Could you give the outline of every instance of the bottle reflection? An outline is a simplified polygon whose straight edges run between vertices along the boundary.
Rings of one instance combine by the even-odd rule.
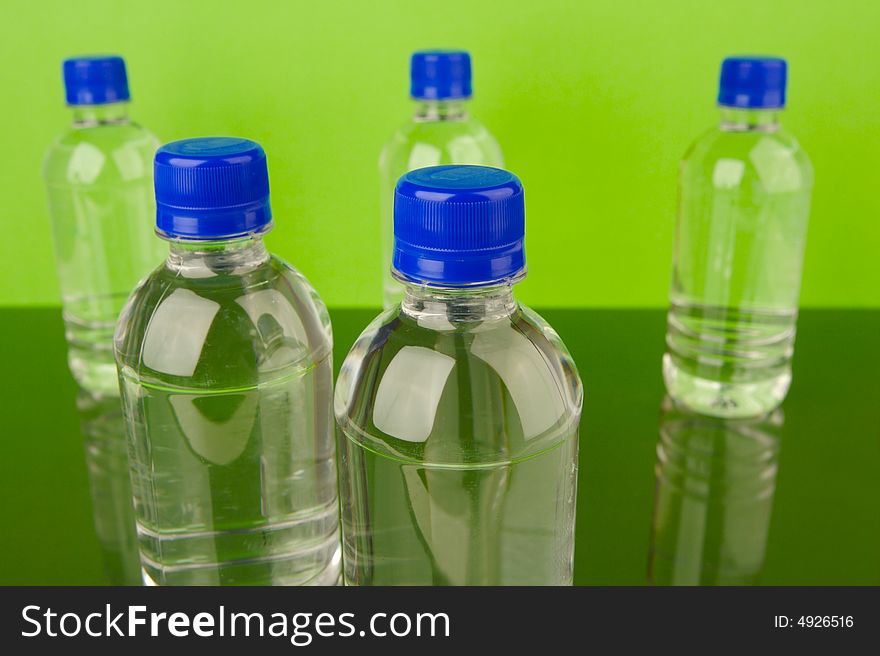
[[[99,396],[80,389],[77,399],[77,403],[84,440],[86,462],[89,479],[94,525],[101,548],[108,582],[114,585],[142,585],[128,463],[127,444],[120,400],[115,396]]]
[[[775,489],[783,416],[781,410],[756,419],[727,420],[688,413],[677,407],[667,398],[662,404],[657,455],[655,496],[648,569],[648,583],[659,585],[750,585],[756,583],[762,570]]]

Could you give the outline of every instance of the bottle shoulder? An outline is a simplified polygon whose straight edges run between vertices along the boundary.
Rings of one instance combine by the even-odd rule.
[[[520,305],[511,316],[456,326],[436,316],[422,320],[393,309],[384,313],[366,328],[344,361],[336,387],[335,410],[340,426],[349,438],[392,457],[436,464],[467,464],[509,462],[552,448],[577,428],[584,396],[577,368],[557,334],[541,317]]]
[[[460,121],[410,121],[400,126],[385,144],[380,155],[380,168],[384,170],[393,168],[402,172],[421,167],[455,163],[474,164],[503,167],[503,156],[499,143],[487,128],[475,118],[470,117]]]
[[[784,193],[810,189],[813,185],[814,177],[812,162],[793,134],[781,128],[774,131],[729,131],[716,128],[707,131],[692,144],[683,158],[681,168],[682,180],[684,184],[706,180],[713,188],[728,189],[760,184],[764,191]]]
[[[301,273],[275,255],[258,265],[218,271],[194,262],[186,267],[173,267],[166,261],[142,281],[131,295],[120,316],[115,336],[115,351],[119,367],[145,383],[209,389],[245,387],[269,378],[286,375],[293,369],[307,369],[332,356],[332,334],[328,311],[313,288]]]
[[[46,153],[43,164],[43,175],[49,185],[115,185],[152,179],[153,158],[160,144],[158,139],[148,130],[133,121],[124,124],[77,128],[69,128],[58,137]]]

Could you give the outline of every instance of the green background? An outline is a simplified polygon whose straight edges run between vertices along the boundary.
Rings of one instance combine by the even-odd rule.
[[[303,270],[330,306],[376,306],[379,302],[377,155],[384,141],[411,110],[407,95],[408,54],[419,47],[463,47],[473,52],[476,96],[472,108],[501,141],[510,168],[522,177],[527,191],[529,276],[519,296],[540,307],[589,306],[660,307],[666,304],[676,193],[677,162],[690,141],[717,120],[714,99],[719,62],[725,54],[757,52],[783,55],[790,60],[790,104],[783,120],[813,158],[817,177],[801,299],[804,306],[880,306],[880,111],[880,4],[876,0],[598,1],[479,2],[472,0],[374,2],[210,1],[153,0],[149,2],[4,0],[0,17],[3,147],[0,193],[5,240],[0,241],[0,305],[56,305],[57,292],[40,171],[42,153],[70,119],[61,94],[60,60],[71,54],[118,51],[128,60],[133,99],[132,115],[164,140],[211,134],[245,135],[262,143],[268,152],[277,226],[269,246]]]

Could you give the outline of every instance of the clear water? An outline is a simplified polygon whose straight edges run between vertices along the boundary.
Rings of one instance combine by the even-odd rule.
[[[667,343],[668,348],[663,362],[664,376],[668,386],[679,394],[688,406],[713,416],[740,417],[757,416],[776,406],[784,399],[791,381],[791,359],[794,347],[796,311],[749,311],[678,304],[673,299],[668,316]]]
[[[692,414],[677,408],[667,400],[662,411],[657,446],[656,482],[648,578],[651,583],[659,585],[752,585],[758,582],[763,567],[776,484],[783,417],[780,410],[758,418],[729,420]]]
[[[795,140],[779,127],[777,113],[726,110],[720,129],[711,130],[692,146],[681,165],[680,194],[664,372],[668,394],[681,405],[704,414],[729,418],[759,416],[780,405],[790,385],[799,292],[813,174],[810,162]]]
[[[159,142],[151,133],[128,118],[126,102],[108,105],[75,108],[73,125],[57,139],[46,155],[43,172],[46,185],[66,331],[69,366],[79,386],[95,396],[118,396],[118,387],[112,348],[113,331],[122,306],[135,285],[163,260],[166,250],[153,234],[155,214],[151,163]]]
[[[497,141],[482,123],[468,113],[466,101],[434,101],[418,103],[414,116],[397,130],[383,148],[379,162],[381,199],[380,210],[382,253],[383,307],[388,310],[400,303],[404,294],[404,287],[391,276],[391,266],[393,239],[393,192],[398,179],[407,172],[415,169],[445,164],[467,164],[493,166],[503,168],[504,164],[502,153]]]
[[[117,334],[117,351],[125,411],[130,433],[130,463],[144,582],[150,585],[277,585],[334,584],[339,580],[340,558],[336,472],[331,408],[332,398],[331,329],[325,308],[304,278],[280,260],[268,255],[259,238],[216,244],[194,245],[173,244],[169,260],[140,286],[126,306]]]
[[[118,397],[118,379],[113,351],[113,337],[117,318],[124,304],[127,294],[118,294],[100,297],[68,298],[63,304],[62,314],[65,326],[65,335],[68,346],[68,363],[70,370],[78,384],[89,393],[106,397]]]
[[[61,295],[70,369],[79,387],[78,406],[91,492],[94,526],[103,553],[108,582],[133,586],[141,581],[127,457],[127,442],[119,395],[118,378],[113,353],[113,335],[118,315],[133,287],[164,258],[165,247],[154,237],[153,156],[159,142],[151,133],[128,118],[127,102],[73,109],[73,124],[56,140],[47,153],[43,167]]]
[[[577,451],[577,433],[571,432],[549,451],[514,462],[449,465],[402,461],[372,451],[354,435],[346,434],[341,466],[351,473],[351,493],[365,497],[358,509],[361,518],[347,517],[345,559],[352,564],[346,571],[348,584],[393,585],[570,585],[572,581],[573,521],[576,470],[572,463]]]
[[[385,312],[364,332],[345,361],[337,384],[336,405],[339,439],[345,581],[352,585],[568,585],[572,583],[578,438],[582,391],[575,366],[555,332],[538,316],[516,304],[508,288],[448,294],[410,288],[403,310]]]
[[[101,548],[107,581],[114,585],[141,585],[141,575],[128,463],[128,447],[123,416],[119,397],[96,397],[84,391],[80,391],[77,403],[84,438],[85,456],[89,480],[95,531]]]

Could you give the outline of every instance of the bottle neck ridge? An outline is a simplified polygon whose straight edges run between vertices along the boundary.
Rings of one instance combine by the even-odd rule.
[[[169,241],[169,253],[166,262],[166,267],[186,277],[201,277],[200,272],[227,273],[245,273],[265,263],[270,257],[261,235],[250,235],[232,239],[207,241],[201,240],[171,239],[160,234],[161,237]]]
[[[129,123],[128,107],[129,102],[119,102],[95,105],[71,105],[73,116],[73,128],[81,128],[96,127],[106,125],[123,125]]]
[[[512,315],[517,309],[518,305],[513,294],[513,281],[507,280],[494,285],[466,288],[437,287],[410,283],[406,283],[405,295],[400,307],[403,313],[419,321],[440,318],[454,324],[501,319]]]
[[[421,99],[415,99],[416,104],[413,116],[414,121],[421,122],[463,121],[468,118],[468,99],[427,100]]]
[[[747,109],[732,107],[720,106],[720,130],[731,132],[746,132],[750,131],[767,132],[774,132],[779,130],[780,124],[781,109]]]

